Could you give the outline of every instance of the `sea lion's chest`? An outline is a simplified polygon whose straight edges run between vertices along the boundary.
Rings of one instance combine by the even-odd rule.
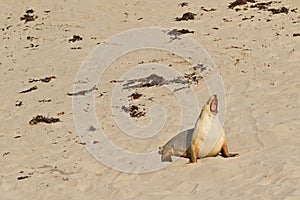
[[[198,157],[200,158],[210,156],[214,156],[218,154],[221,150],[224,141],[225,135],[223,128],[218,118],[219,117],[211,116],[202,116],[202,118],[199,118],[197,123],[195,127],[193,135],[194,135],[193,144],[197,146],[198,150]]]

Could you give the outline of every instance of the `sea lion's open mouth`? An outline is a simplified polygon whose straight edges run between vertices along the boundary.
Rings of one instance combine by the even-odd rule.
[[[215,94],[212,100],[211,99],[210,107],[210,111],[215,114],[219,113],[218,112],[218,100],[216,95]]]

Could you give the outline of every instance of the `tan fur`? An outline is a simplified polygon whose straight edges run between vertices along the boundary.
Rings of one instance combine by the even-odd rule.
[[[207,102],[203,107],[200,115],[197,120],[193,131],[192,138],[190,145],[186,150],[178,149],[180,146],[178,147],[184,135],[179,136],[179,134],[170,140],[167,144],[160,148],[160,153],[162,154],[161,161],[172,161],[171,156],[179,156],[189,158],[191,163],[195,163],[200,158],[212,156],[215,156],[221,153],[223,157],[232,157],[238,155],[229,153],[223,128],[217,116],[217,106],[218,100],[216,95],[213,95]],[[206,144],[209,139],[210,144]],[[177,149],[175,148],[177,144]]]

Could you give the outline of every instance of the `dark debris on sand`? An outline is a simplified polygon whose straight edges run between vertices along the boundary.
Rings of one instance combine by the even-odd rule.
[[[164,84],[165,80],[164,78],[155,74],[151,74],[150,76],[144,78],[129,80],[123,86],[124,89],[136,88],[149,87],[155,86],[159,86]],[[137,81],[137,85],[136,83]]]
[[[17,180],[23,180],[31,177],[27,175],[24,176],[21,176],[17,177]]]
[[[73,37],[67,41],[70,42],[74,42],[83,40],[83,38],[81,36],[77,35],[73,35]]]
[[[95,86],[92,88],[87,90],[83,90],[78,92],[73,93],[71,92],[66,94],[69,96],[84,96],[89,93],[95,90],[98,90],[96,86]]]
[[[22,91],[18,93],[22,94],[20,93],[26,93],[30,92],[34,90],[37,90],[39,88],[36,86],[34,86],[30,88]]]
[[[18,107],[22,106],[23,104],[23,102],[21,101],[16,101],[15,106]]]
[[[29,9],[27,10],[26,10],[24,15],[21,17],[20,18],[21,21],[25,21],[25,23],[32,21],[33,21],[39,17],[35,15],[34,16],[34,11],[33,9]]]
[[[60,119],[59,118],[55,118],[51,117],[52,118],[41,116],[43,115],[37,115],[37,116],[32,118],[29,122],[30,125],[35,125],[39,123],[47,123],[47,124],[60,122]]]
[[[285,7],[280,7],[282,8],[274,9],[276,8],[269,9],[267,10],[272,12],[272,14],[278,14],[283,13],[288,14],[289,10],[289,9]]]
[[[188,6],[188,2],[181,2],[183,3],[179,3],[178,6],[185,7],[183,6]]]
[[[174,29],[170,31],[166,34],[171,35],[178,36],[179,35],[191,33],[192,33],[193,35],[194,31],[191,31],[187,29]]]
[[[40,103],[47,103],[53,101],[50,99],[41,99],[37,101]]]
[[[201,11],[202,10],[206,12],[210,12],[215,11],[218,9],[212,8],[208,9],[204,7],[201,7]]]
[[[237,0],[233,2],[231,2],[228,6],[228,8],[232,9],[236,7],[237,6],[243,5],[247,4],[248,0]]]
[[[126,89],[131,89],[149,87],[166,85],[172,83],[182,84],[186,84],[190,83],[183,77],[178,77],[171,80],[167,80],[162,77],[163,76],[159,76],[156,74],[152,74],[147,77],[138,79],[128,80],[127,83],[123,84],[123,88]]]
[[[268,7],[269,6],[272,4],[272,1],[267,2],[257,3],[255,4],[250,6],[250,8],[258,8],[260,10],[266,10]]]
[[[197,14],[190,12],[186,12],[188,13],[185,13],[181,16],[183,17],[177,17],[176,16],[175,21],[183,21],[194,20],[194,19],[196,15]]]
[[[122,110],[126,111],[125,112],[130,114],[130,117],[135,118],[133,117],[138,118],[144,116],[145,116],[146,112],[140,110],[138,106],[134,105],[130,105],[129,107],[122,106]]]
[[[188,83],[193,83],[198,84],[199,82],[203,77],[199,74],[198,75],[195,71],[191,73],[185,73],[184,78],[185,78],[190,82]]]
[[[132,93],[129,97],[133,99],[134,100],[138,99],[144,95],[137,92],[134,93]]]
[[[236,7],[236,6],[245,5],[248,3],[253,3],[248,7],[252,8],[256,8],[260,10],[267,11],[273,12],[271,13],[273,14],[278,14],[283,13],[288,14],[289,10],[289,9],[285,7],[277,8],[268,8],[274,3],[279,3],[274,1],[262,2],[258,3],[254,0],[237,0],[229,4],[228,8],[232,9]],[[241,9],[236,9],[236,11],[240,10]]]
[[[41,82],[48,83],[53,79],[56,79],[56,76],[49,76],[44,78],[38,79],[29,79],[29,83],[41,81]]]

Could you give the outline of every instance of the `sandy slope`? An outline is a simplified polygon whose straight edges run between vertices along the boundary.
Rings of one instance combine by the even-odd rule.
[[[237,12],[227,8],[230,1],[189,1],[189,5],[183,8],[177,5],[182,1],[88,1],[37,1],[25,2],[3,0],[0,9],[0,93],[0,154],[1,175],[0,182],[0,199],[173,199],[300,199],[300,176],[299,139],[300,120],[299,79],[300,37],[292,35],[300,32],[299,0],[284,0],[271,6],[277,8],[285,6],[291,9],[298,8],[296,12],[272,15],[267,11],[261,11],[251,8]],[[187,160],[181,159],[164,169],[146,174],[129,174],[116,171],[101,164],[88,153],[78,137],[73,121],[72,98],[66,94],[72,91],[75,77],[81,63],[91,50],[100,42],[113,35],[125,30],[149,26],[156,26],[179,29],[185,28],[196,32],[188,35],[201,44],[212,56],[222,76],[226,88],[227,112],[225,125],[230,151],[241,153],[238,158],[226,159],[221,157],[200,159],[197,164],[186,164]],[[149,141],[134,140],[120,134],[120,130],[115,127],[114,117],[110,109],[110,98],[114,84],[110,80],[118,80],[127,67],[133,66],[141,60],[156,60],[167,63],[172,63],[173,67],[185,73],[190,66],[167,54],[153,52],[147,57],[133,53],[113,64],[118,71],[107,71],[106,76],[99,82],[97,93],[106,94],[96,99],[97,116],[105,120],[101,127],[108,129],[110,139],[123,148],[138,152],[154,149],[163,144],[172,136],[180,119],[178,106],[173,93],[162,88],[139,90],[149,97],[153,97],[153,102],[145,100],[146,107],[156,103],[162,104],[168,113],[167,121],[162,133]],[[27,123],[38,114],[60,118],[62,122],[53,124],[40,124],[32,126]],[[204,82],[192,86],[198,94],[199,102],[204,103],[209,95]],[[19,19],[31,7],[38,18],[34,21],[25,23]],[[186,11],[197,13],[195,20],[176,22],[174,18],[179,17]],[[48,83],[39,82],[29,83],[28,79],[45,77],[53,75],[57,77]],[[19,92],[36,85],[39,89],[29,93],[19,94]],[[68,41],[74,35],[80,35],[84,40],[72,43]],[[136,123],[147,123],[147,117],[136,119]],[[206,12],[200,7],[217,10]],[[22,101],[22,106],[15,106],[17,101]],[[52,100],[49,102],[40,102],[40,100]]]

